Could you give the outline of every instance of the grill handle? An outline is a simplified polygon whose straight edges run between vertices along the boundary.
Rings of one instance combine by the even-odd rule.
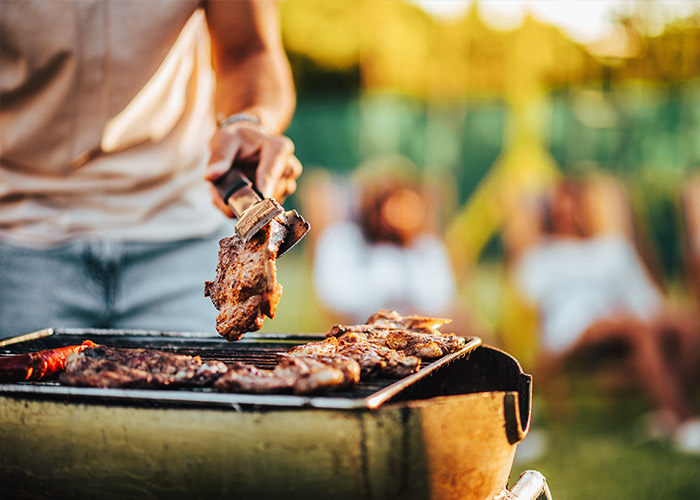
[[[515,389],[505,393],[504,398],[504,406],[505,428],[507,438],[510,444],[515,444],[523,440],[527,434],[529,427],[532,408],[532,376],[521,372],[517,374],[515,382]]]

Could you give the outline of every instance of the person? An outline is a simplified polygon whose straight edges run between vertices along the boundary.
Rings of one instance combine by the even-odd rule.
[[[607,230],[596,232],[593,228],[606,226],[595,222],[595,180],[564,179],[547,194],[544,204],[530,203],[543,216],[531,218],[535,224],[518,223],[519,237],[510,245],[516,282],[525,296],[539,311],[541,323],[541,349],[538,366],[543,381],[560,373],[566,361],[579,354],[615,344],[624,347],[637,379],[652,401],[655,409],[649,417],[650,432],[672,438],[681,449],[700,453],[700,423],[691,404],[697,372],[698,342],[696,317],[672,309],[632,242],[630,227],[623,224],[614,232],[608,223]],[[611,199],[609,188],[604,198]],[[521,217],[529,211],[519,211]]]
[[[204,281],[215,274],[219,239],[233,234],[232,214],[210,184],[234,166],[247,174],[262,195],[282,200],[294,191],[302,168],[290,139],[282,135],[295,109],[295,93],[290,67],[282,45],[277,7],[274,1],[84,1],[0,0],[0,227],[0,339],[50,327],[83,327],[210,332],[215,326],[216,311],[203,294]]]
[[[361,324],[378,309],[394,309],[402,313],[453,317],[450,309],[454,302],[456,286],[446,251],[437,234],[434,198],[426,184],[421,182],[416,166],[404,157],[375,157],[359,167],[350,183],[351,196],[345,211],[335,207],[336,220],[327,220],[324,225],[314,224],[317,234],[312,266],[314,288],[322,305],[339,316],[342,321]],[[318,183],[309,197],[313,200],[324,197]],[[337,203],[339,187],[334,185],[333,196]],[[324,216],[334,211],[325,204]],[[308,211],[310,218],[318,212]]]
[[[683,249],[685,280],[695,302],[696,308],[700,308],[700,175],[696,171],[685,179],[680,190],[679,203],[683,240]]]

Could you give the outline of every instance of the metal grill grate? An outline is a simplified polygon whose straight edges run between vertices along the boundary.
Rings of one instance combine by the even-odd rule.
[[[144,348],[189,355],[198,355],[205,360],[218,360],[228,364],[236,362],[248,363],[262,369],[273,369],[277,363],[277,355],[305,342],[323,340],[322,336],[248,334],[242,340],[230,343],[221,338],[197,334],[183,334],[163,332],[139,332],[107,330],[65,329],[61,330],[48,329],[0,346],[0,357],[78,344],[85,340],[112,347],[125,348]],[[298,406],[347,407],[373,407],[385,402],[416,380],[431,372],[441,365],[463,356],[480,344],[480,339],[476,338],[471,340],[463,350],[430,363],[424,363],[418,372],[398,380],[378,377],[366,378],[350,389],[337,391],[314,397],[224,394],[205,388],[193,388],[173,390],[132,390],[65,388],[53,381],[30,382],[10,385],[0,385],[0,392],[8,392],[40,394],[87,395],[94,393],[105,398],[135,399],[144,398],[157,401],[197,402],[203,398],[195,396],[205,394],[211,396],[203,399],[210,403],[216,400],[230,404],[268,404]]]

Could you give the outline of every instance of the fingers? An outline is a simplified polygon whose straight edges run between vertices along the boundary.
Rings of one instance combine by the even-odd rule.
[[[302,170],[302,166],[300,162],[293,154],[276,162],[271,165],[272,171],[266,171],[264,166],[261,161],[261,166],[258,171],[259,178],[263,178],[262,183],[268,182],[266,190],[260,191],[267,196],[271,196],[281,202],[288,196],[294,193],[297,187],[296,179],[301,175]]]
[[[294,155],[294,146],[291,140],[284,136],[280,136],[269,142],[261,152],[260,160],[256,174],[256,185],[263,195],[274,197],[279,199],[289,194],[288,190],[292,188],[289,181],[294,181],[301,173],[302,167],[300,162]]]
[[[253,126],[233,124],[215,133],[210,142],[211,156],[204,175],[206,180],[215,181],[232,167],[240,170],[253,180],[256,187],[265,197],[273,197],[281,202],[296,190],[296,180],[302,172],[302,165],[294,155],[294,146],[291,140],[284,136],[269,136]],[[232,216],[230,208],[226,206],[216,190],[212,188],[213,203],[227,215]]]

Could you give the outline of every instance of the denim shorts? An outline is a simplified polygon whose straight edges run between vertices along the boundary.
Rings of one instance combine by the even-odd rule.
[[[138,242],[92,239],[76,240],[64,245],[46,249],[37,249],[0,242],[0,338],[6,338],[50,327],[138,329],[166,331],[215,332],[215,322],[218,312],[208,298],[204,297],[204,281],[214,279],[218,257],[218,240],[234,233],[232,224],[211,237],[169,242]]]

